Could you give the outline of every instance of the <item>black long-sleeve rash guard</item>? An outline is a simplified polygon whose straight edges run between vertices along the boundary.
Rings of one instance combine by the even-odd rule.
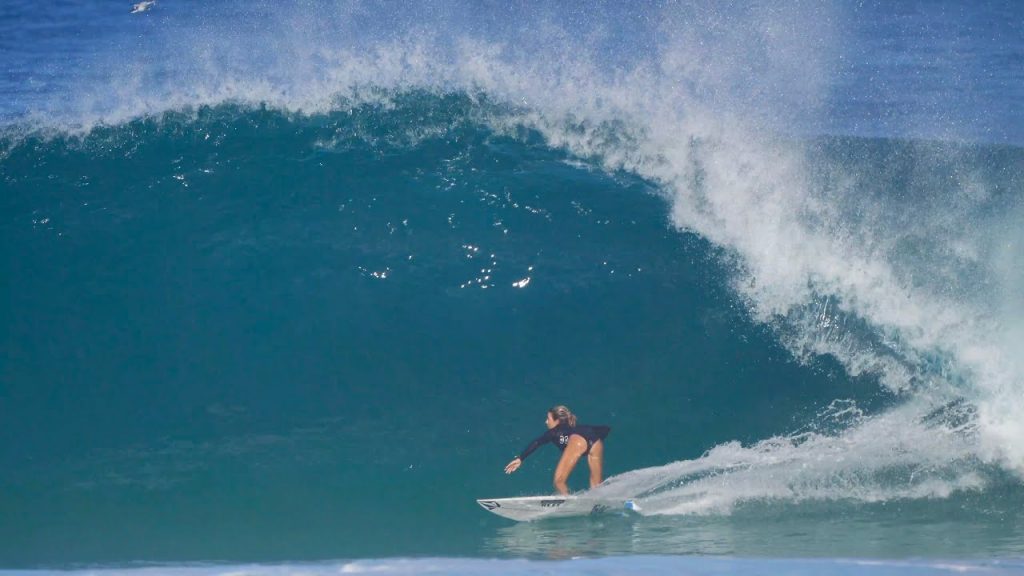
[[[524,460],[541,445],[549,442],[555,444],[560,451],[564,451],[572,435],[580,435],[588,442],[588,452],[593,443],[608,437],[611,427],[602,425],[580,425],[572,427],[565,424],[561,424],[548,430],[529,444],[517,458]]]

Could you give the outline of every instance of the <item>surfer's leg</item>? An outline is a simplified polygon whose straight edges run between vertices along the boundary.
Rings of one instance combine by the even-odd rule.
[[[563,452],[555,471],[554,478],[554,486],[557,491],[562,494],[569,494],[567,479],[582,455],[587,451],[587,441],[581,436],[573,434],[570,438]]]
[[[593,488],[602,482],[603,454],[603,441],[599,439],[594,442],[589,451],[588,458],[588,464],[590,471],[590,487]]]

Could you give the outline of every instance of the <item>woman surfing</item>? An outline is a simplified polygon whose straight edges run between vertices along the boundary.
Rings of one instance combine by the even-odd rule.
[[[546,421],[547,431],[529,444],[524,451],[505,467],[506,474],[510,474],[517,470],[528,456],[544,443],[554,443],[563,453],[555,470],[553,483],[556,490],[563,495],[568,495],[567,479],[581,457],[586,454],[590,473],[590,488],[596,487],[602,480],[603,450],[603,441],[610,431],[610,427],[601,425],[578,425],[576,417],[566,406],[560,405],[548,410]]]

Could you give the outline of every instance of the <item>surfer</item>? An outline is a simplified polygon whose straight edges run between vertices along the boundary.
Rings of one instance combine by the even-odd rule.
[[[506,474],[511,474],[519,468],[525,458],[542,445],[549,442],[554,444],[563,452],[554,474],[554,486],[559,493],[568,495],[567,479],[581,457],[586,454],[590,473],[590,487],[593,488],[602,482],[603,449],[603,440],[610,431],[610,427],[601,425],[578,425],[576,417],[566,406],[561,405],[548,410],[546,420],[547,431],[529,444],[526,449],[505,467]]]

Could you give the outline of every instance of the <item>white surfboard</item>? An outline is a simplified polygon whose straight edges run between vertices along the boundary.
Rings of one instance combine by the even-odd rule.
[[[478,504],[486,510],[503,517],[517,521],[529,521],[547,518],[582,516],[627,510],[639,511],[638,507],[630,500],[609,499],[590,497],[583,495],[534,496],[490,499],[477,499]]]

